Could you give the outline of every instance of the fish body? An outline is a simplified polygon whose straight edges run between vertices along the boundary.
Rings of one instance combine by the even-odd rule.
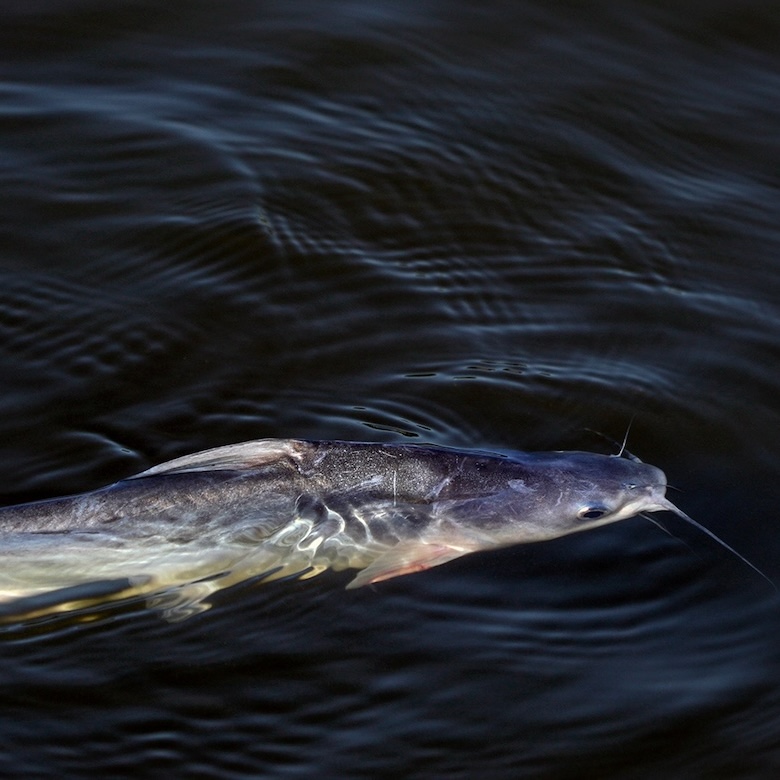
[[[85,602],[142,593],[170,620],[181,619],[209,607],[203,600],[215,591],[251,578],[311,577],[326,570],[360,569],[347,587],[356,587],[436,566],[471,552],[554,538],[647,512],[676,508],[665,498],[666,478],[659,468],[633,460],[584,452],[488,453],[419,445],[267,439],[222,447],[172,460],[107,487],[79,495],[0,508],[0,598],[11,610],[46,611],[55,603],[64,610]]]

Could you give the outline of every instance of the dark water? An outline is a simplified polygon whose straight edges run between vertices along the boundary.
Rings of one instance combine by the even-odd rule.
[[[629,448],[667,472],[681,506],[780,582],[780,532],[780,10],[775,2],[312,2],[35,2],[5,5],[0,16],[0,444],[2,501],[9,503],[90,489],[174,456],[229,442],[268,436],[426,442],[463,447],[537,449],[605,447],[587,427],[620,438],[634,415]],[[91,776],[442,778],[771,778],[780,771],[780,601],[751,571],[674,518],[666,523],[688,546],[639,518],[542,545],[471,556],[430,572],[347,593],[343,575],[222,592],[211,610],[182,624],[167,625],[140,604],[114,606],[85,621],[63,617],[3,627],[0,635],[0,773],[6,777]]]

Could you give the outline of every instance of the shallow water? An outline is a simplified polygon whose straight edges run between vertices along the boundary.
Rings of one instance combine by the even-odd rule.
[[[425,442],[488,449],[610,448],[587,428],[620,439],[633,418],[628,448],[666,471],[680,506],[779,582],[780,424],[780,62],[776,50],[780,13],[772,2],[669,3],[261,2],[163,4],[74,0],[2,12],[0,82],[0,444],[2,501],[11,503],[91,489],[188,451],[266,436]],[[215,596],[213,609],[183,624],[166,624],[138,603],[0,628],[0,773],[13,777],[82,776],[304,777],[770,778],[780,769],[779,600],[751,571],[678,519],[663,517],[677,541],[640,518],[545,544],[468,557],[427,573],[344,593],[347,575],[229,590]]]

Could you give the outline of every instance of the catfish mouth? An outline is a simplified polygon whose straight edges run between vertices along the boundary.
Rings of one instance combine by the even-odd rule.
[[[666,484],[655,486],[649,486],[644,489],[645,494],[637,497],[633,500],[628,502],[620,513],[621,517],[628,517],[636,515],[642,515],[649,512],[671,511],[677,513],[677,509],[665,496],[665,492]]]

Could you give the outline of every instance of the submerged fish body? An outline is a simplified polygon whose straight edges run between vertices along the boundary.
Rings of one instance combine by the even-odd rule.
[[[83,603],[142,593],[170,620],[181,619],[208,607],[203,600],[215,591],[251,578],[311,577],[326,570],[360,569],[347,587],[355,587],[430,568],[475,551],[549,539],[651,511],[677,509],[665,499],[666,478],[660,469],[634,460],[583,452],[493,454],[417,445],[288,440],[262,440],[215,449],[176,459],[104,488],[80,495],[0,508],[0,598],[14,612],[73,608]]]

